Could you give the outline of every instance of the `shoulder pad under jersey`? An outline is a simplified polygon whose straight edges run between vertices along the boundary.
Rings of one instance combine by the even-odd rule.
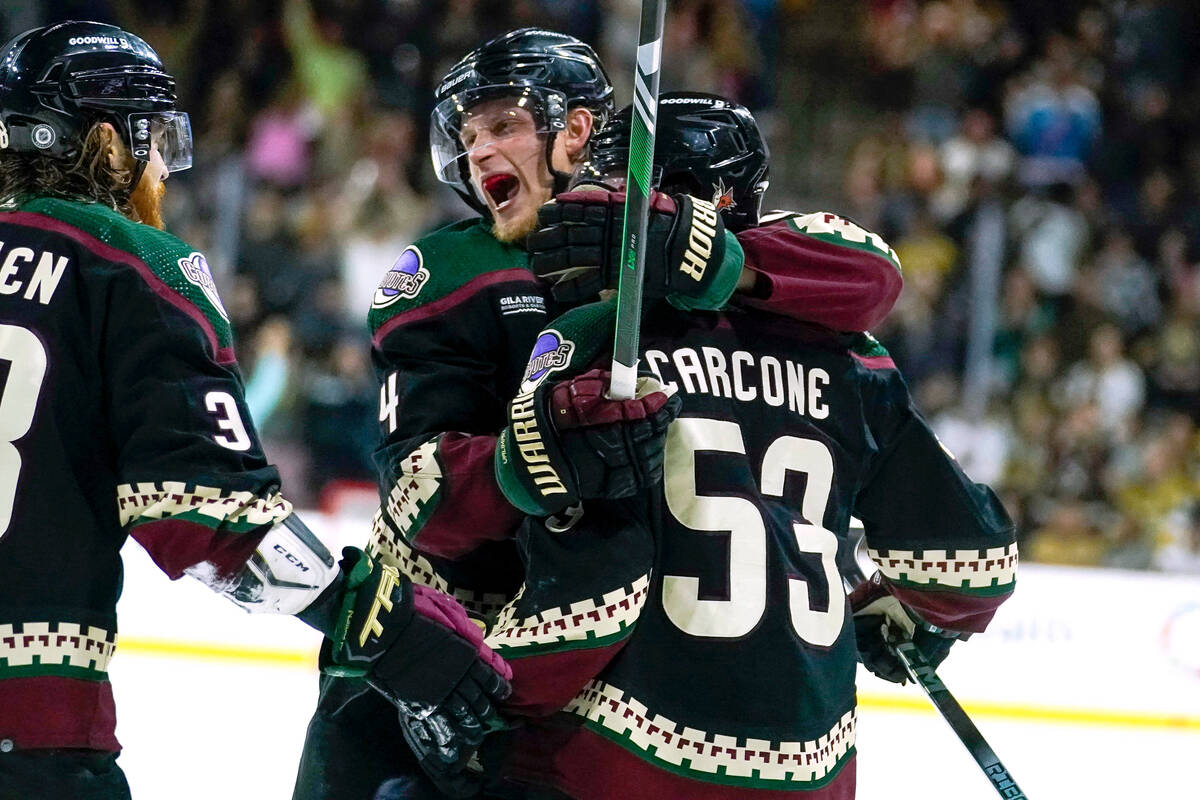
[[[776,210],[763,215],[759,228],[774,224],[784,224],[798,232],[828,243],[860,250],[887,258],[897,270],[901,270],[900,260],[892,247],[880,236],[863,228],[851,220],[833,213],[820,211],[810,213]]]
[[[466,293],[496,282],[527,279],[531,284],[537,281],[529,270],[526,251],[522,247],[498,241],[483,220],[475,218],[450,224],[419,239],[403,251],[381,281],[374,294],[369,316],[370,330],[373,335],[387,321],[444,299],[456,293]]]
[[[145,266],[150,275],[142,275],[158,290],[161,283],[200,312],[213,333],[219,361],[232,360],[232,334],[228,314],[218,294],[208,262],[203,254],[172,234],[132,220],[99,203],[41,197],[22,203],[19,210],[51,217],[80,230],[114,250],[111,260]]]

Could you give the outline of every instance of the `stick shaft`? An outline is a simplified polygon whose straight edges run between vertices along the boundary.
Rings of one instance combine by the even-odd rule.
[[[1001,797],[1011,800],[1026,800],[1026,796],[1013,779],[994,751],[959,703],[942,682],[934,669],[919,650],[911,641],[897,643],[893,649],[911,678],[919,685],[983,771]]]
[[[642,0],[640,29],[634,80],[634,92],[630,147],[626,185],[626,199],[618,289],[615,335],[610,393],[615,399],[631,399],[635,394],[645,252],[644,245],[647,229],[655,137],[662,38],[665,12],[665,0]]]
[[[1027,800],[1026,796],[1018,786],[986,740],[962,707],[942,682],[935,669],[911,640],[890,645],[912,680],[920,686],[940,714],[963,744],[999,794],[1008,800]],[[853,587],[868,579],[856,555],[860,548],[865,547],[865,538],[859,538],[854,547],[850,548],[847,558],[839,562],[839,568],[845,580]]]

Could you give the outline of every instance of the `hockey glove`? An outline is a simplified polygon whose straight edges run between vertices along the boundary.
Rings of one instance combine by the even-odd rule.
[[[484,782],[482,767],[474,756],[486,732],[480,727],[471,736],[464,734],[462,727],[454,722],[447,711],[420,707],[413,704],[402,704],[400,711],[400,725],[404,738],[426,775],[444,796],[454,798],[467,798],[477,796]]]
[[[670,196],[652,191],[645,251],[644,291],[646,299],[664,298],[682,310],[714,310],[722,308],[734,293],[745,259],[735,237],[726,235],[723,220],[712,203],[687,195]],[[539,229],[526,238],[533,272],[550,283],[553,296],[561,302],[572,304],[593,300],[601,290],[617,288],[620,265],[625,203],[625,193],[602,191],[580,191],[561,194],[538,210]]]
[[[495,457],[495,472],[500,488],[513,505],[527,514],[545,517],[556,513],[584,499],[629,497],[662,481],[665,438],[668,426],[679,413],[682,401],[653,377],[639,376],[634,399],[618,400],[608,399],[609,372],[596,369],[570,380],[543,384],[513,399],[508,408],[509,424],[500,435]]]
[[[907,672],[890,644],[900,640],[911,640],[935,669],[944,660],[954,642],[965,636],[928,625],[913,615],[888,589],[880,573],[875,573],[871,578],[855,587],[848,597],[853,616],[858,652],[858,659],[870,672],[887,681],[903,684],[908,678]]]
[[[481,629],[454,599],[431,588],[413,584],[393,567],[380,563],[355,548],[344,548],[341,566],[344,574],[340,610],[331,638],[331,662],[323,670],[329,674],[361,678],[400,708],[420,708],[425,714],[438,710],[463,740],[477,744],[495,712],[493,703],[509,694],[510,667],[484,643]]]

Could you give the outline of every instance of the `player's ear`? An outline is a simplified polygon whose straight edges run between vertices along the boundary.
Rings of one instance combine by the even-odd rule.
[[[110,167],[114,170],[121,170],[127,167],[128,157],[124,146],[113,125],[107,122],[97,123],[95,131],[99,141],[101,153],[107,160]]]
[[[586,156],[587,145],[590,139],[594,123],[594,116],[589,109],[582,107],[576,107],[568,111],[565,130],[558,134],[563,139],[567,154],[573,164],[580,161]]]

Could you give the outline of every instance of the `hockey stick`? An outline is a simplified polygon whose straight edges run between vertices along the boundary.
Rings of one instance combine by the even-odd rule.
[[[1017,785],[1006,768],[965,711],[941,680],[936,671],[912,641],[912,639],[888,643],[912,680],[920,686],[940,714],[963,744],[999,794],[1007,800],[1027,800],[1026,796]],[[853,587],[868,579],[856,556],[842,560],[839,564],[844,579]],[[860,537],[851,552],[858,553],[865,545],[865,539]]]
[[[609,393],[615,399],[629,399],[635,396],[645,254],[644,245],[648,222],[651,176],[653,164],[661,50],[666,0],[642,0],[639,40],[635,69],[630,142],[616,314],[616,327]]]
[[[892,649],[903,665],[911,678],[919,685],[983,771],[1001,797],[1011,800],[1026,800],[1026,796],[1017,785],[1006,768],[962,707],[942,682],[935,670],[911,640],[892,643]]]

